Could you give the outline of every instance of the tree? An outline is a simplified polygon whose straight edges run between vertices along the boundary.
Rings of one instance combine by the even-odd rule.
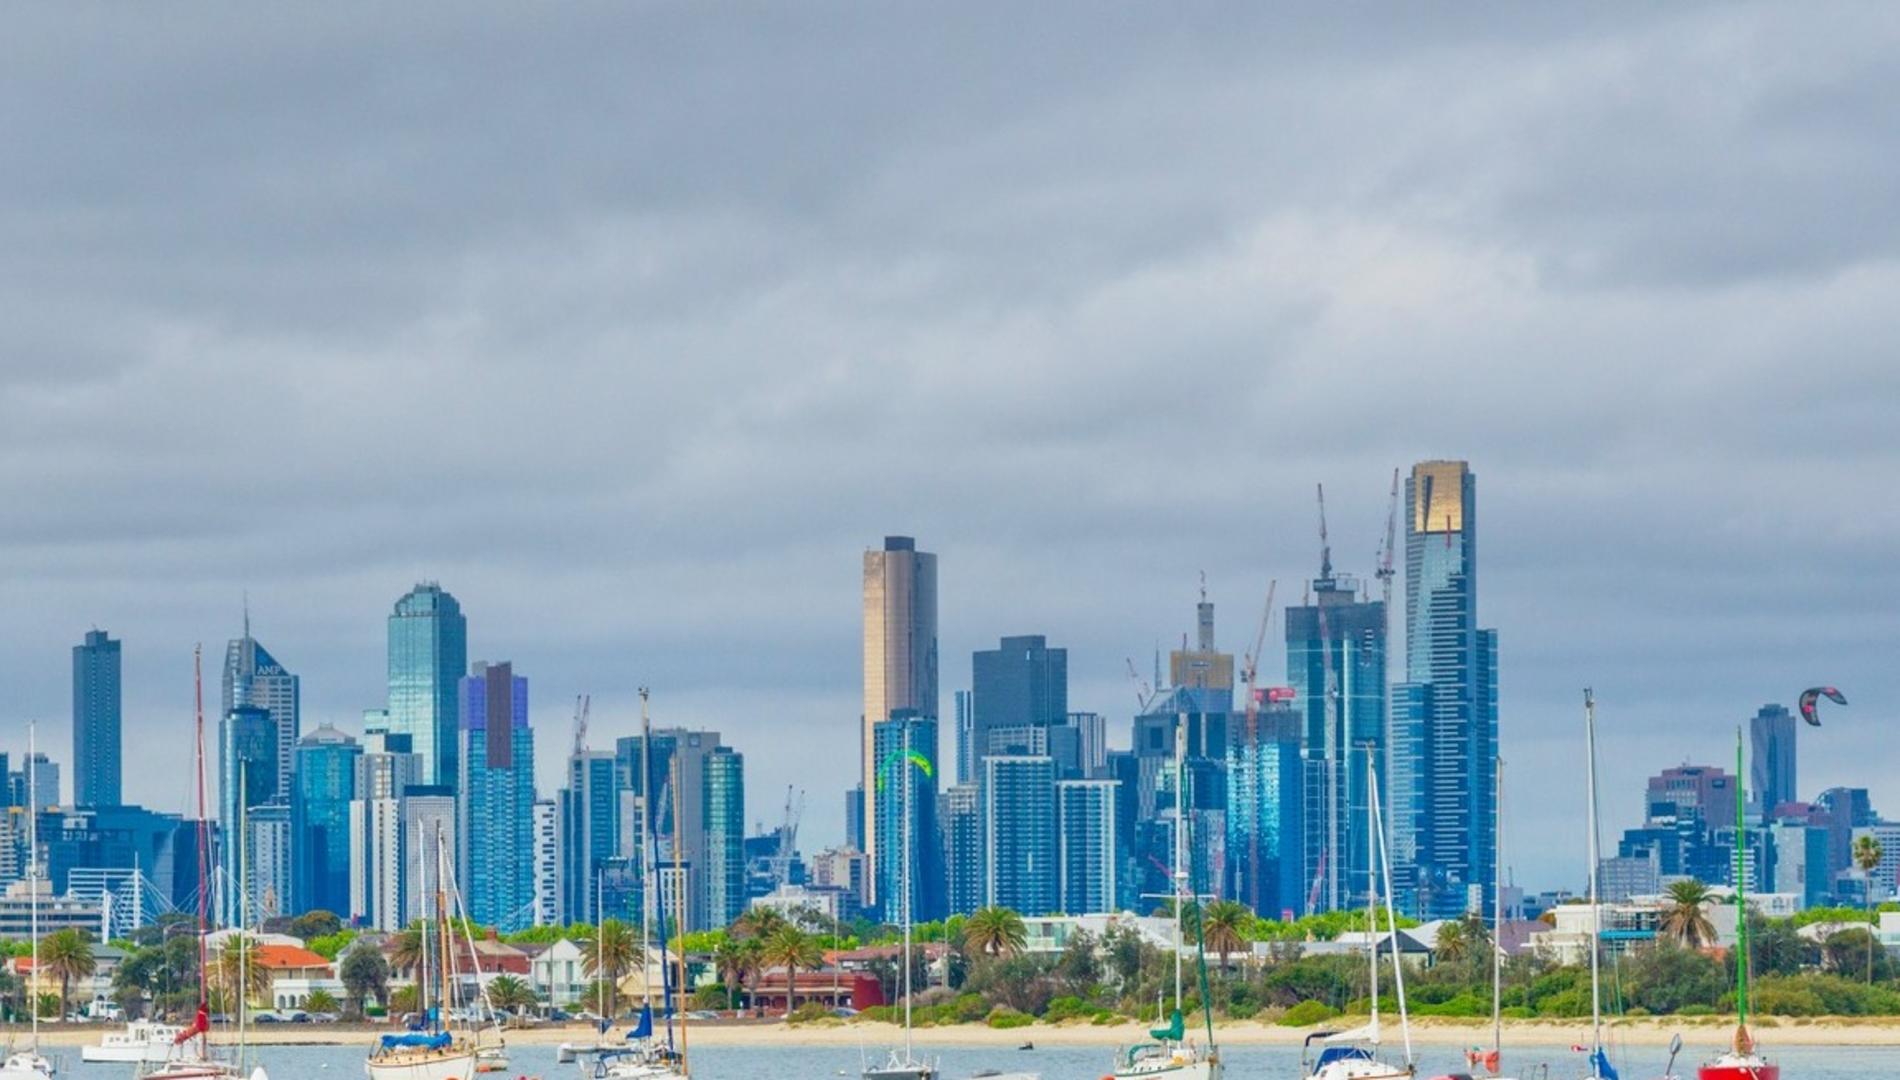
[[[1854,863],[1867,877],[1866,902],[1868,906],[1870,923],[1878,923],[1873,913],[1873,871],[1877,869],[1883,856],[1882,846],[1877,838],[1869,834],[1864,834],[1853,841],[1852,854]],[[1870,985],[1873,981],[1873,949],[1874,935],[1871,929],[1868,935],[1866,962],[1867,981]]]
[[[1021,915],[1007,908],[990,906],[979,909],[967,917],[964,923],[963,934],[966,945],[971,951],[991,958],[1015,956],[1024,950],[1027,940],[1026,928]]]
[[[321,909],[314,909],[291,920],[288,930],[291,934],[307,942],[311,939],[333,935],[339,932],[343,926],[343,920],[335,913]]]
[[[1715,1006],[1729,985],[1720,965],[1706,954],[1685,948],[1666,938],[1632,951],[1624,958],[1622,974],[1631,1001],[1652,1013],[1660,1015],[1673,1013],[1686,1006]]]
[[[1228,970],[1228,956],[1246,949],[1249,929],[1254,919],[1253,913],[1243,904],[1232,900],[1218,900],[1207,905],[1199,918],[1204,946],[1217,954],[1222,971]]]
[[[1461,920],[1448,920],[1439,927],[1434,950],[1436,961],[1447,965],[1459,963],[1471,953],[1471,943],[1467,936],[1465,923]]]
[[[339,1003],[335,997],[327,990],[319,988],[311,991],[307,996],[303,1004],[303,1009],[311,1013],[322,1014],[335,1014],[341,1011]]]
[[[392,1013],[399,1016],[420,1011],[420,998],[417,988],[413,984],[396,987],[389,993],[387,1009]]]
[[[607,1016],[617,1015],[618,982],[638,962],[635,955],[644,951],[631,926],[622,920],[612,917],[603,920],[597,928],[595,936],[582,943],[583,972],[607,983]]]
[[[1687,948],[1698,949],[1714,944],[1717,939],[1717,931],[1705,913],[1704,906],[1711,896],[1708,886],[1698,880],[1692,878],[1671,883],[1667,891],[1669,905],[1664,911],[1660,927],[1663,935]]]
[[[785,968],[787,975],[787,1002],[786,1017],[790,1017],[795,997],[795,981],[797,970],[814,970],[822,961],[822,954],[816,941],[806,932],[794,926],[784,925],[765,941],[760,958],[764,966]]]
[[[757,938],[736,938],[728,937],[715,948],[713,959],[721,981],[731,993],[736,1007],[747,983],[759,971],[764,944]]]
[[[731,925],[732,934],[739,937],[747,937],[757,939],[771,939],[787,921],[778,911],[770,908],[751,908],[739,916]]]
[[[538,1005],[538,997],[526,981],[514,975],[502,974],[496,976],[487,987],[488,998],[495,1008],[518,1012]]]
[[[360,1015],[366,998],[373,996],[381,1004],[387,1007],[389,996],[389,966],[380,950],[367,944],[362,944],[350,949],[344,956],[339,968],[339,977],[344,985],[353,1011]]]
[[[272,980],[270,971],[251,961],[256,947],[247,934],[234,934],[227,940],[218,958],[215,973],[217,986],[228,995],[231,1004],[240,1009],[247,1007],[251,1001],[268,995]]]
[[[96,962],[92,952],[92,937],[83,930],[70,928],[57,931],[41,941],[38,962],[47,973],[57,978],[60,984],[59,1002],[60,1016],[66,1017],[72,982],[78,979],[90,978],[96,970]]]
[[[397,971],[406,972],[413,976],[420,969],[425,951],[425,941],[423,929],[418,926],[413,926],[394,935],[388,960],[390,967]]]

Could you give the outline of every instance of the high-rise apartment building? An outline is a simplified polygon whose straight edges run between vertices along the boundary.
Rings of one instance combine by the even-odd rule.
[[[982,817],[978,784],[973,782],[954,785],[944,790],[941,818],[944,841],[944,858],[948,914],[968,915],[984,905],[984,872],[982,838]]]
[[[1290,690],[1261,690],[1263,697],[1278,696],[1260,706],[1250,733],[1245,722],[1237,724],[1229,748],[1228,764],[1227,851],[1233,895],[1263,918],[1303,916],[1308,883],[1304,862],[1306,841],[1304,778],[1306,767],[1301,743],[1305,718],[1292,706]]]
[[[470,918],[479,923],[514,931],[532,924],[535,904],[533,855],[534,748],[529,719],[527,678],[515,675],[509,662],[492,664],[474,663],[459,689],[462,725],[458,794],[461,872],[459,878]]]
[[[1076,732],[1076,743],[1082,778],[1093,779],[1104,778],[1107,768],[1107,742],[1106,719],[1102,714],[1093,712],[1072,712],[1067,715],[1066,726]]]
[[[702,907],[694,923],[709,929],[726,927],[745,911],[748,901],[744,851],[745,829],[744,757],[729,747],[717,746],[703,758],[702,811],[706,831],[701,868],[704,881]]]
[[[1070,915],[1095,914],[1117,910],[1119,855],[1116,802],[1119,785],[1113,780],[1064,780],[1056,783],[1057,816],[1059,829],[1059,911]]]
[[[73,650],[73,735],[74,805],[81,807],[113,807],[121,804],[122,697],[121,690],[121,643],[100,630],[91,630]]]
[[[939,714],[939,664],[937,630],[937,556],[917,550],[912,537],[886,536],[882,550],[863,553],[863,688],[861,785],[865,794],[861,827],[867,855],[877,864],[876,844],[883,832],[878,823],[874,783],[879,765],[875,737],[876,727],[902,709],[935,719]],[[872,875],[869,903],[877,905],[878,877]]]
[[[349,812],[350,894],[349,919],[379,930],[395,931],[405,924],[404,885],[403,811],[406,794],[417,781],[417,765],[408,736],[378,731],[365,733],[362,753],[356,758],[353,791]]]
[[[555,800],[537,800],[533,806],[535,926],[558,926],[566,923],[562,916],[562,904],[559,809]]]
[[[292,869],[289,911],[324,910],[340,914],[347,913],[351,899],[350,806],[355,797],[355,779],[362,748],[354,739],[326,723],[301,740],[296,748],[291,817]]]
[[[229,716],[235,707],[248,706],[264,709],[274,726],[275,767],[270,775],[272,800],[288,805],[291,793],[292,758],[295,745],[301,736],[299,680],[251,636],[247,613],[243,637],[229,641],[222,677],[222,716]],[[227,771],[221,762],[220,774]]]
[[[1762,818],[1772,822],[1778,806],[1798,800],[1797,773],[1796,717],[1782,705],[1765,703],[1750,721],[1751,749],[1749,768],[1750,789]]]
[[[895,922],[904,916],[907,903],[912,920],[922,922],[942,918],[946,906],[942,839],[938,817],[938,725],[935,718],[902,708],[876,727],[874,747],[879,758],[867,804],[877,828],[872,884],[880,898],[878,909],[885,920]],[[907,900],[901,886],[907,876],[910,888]]]
[[[233,916],[236,925],[252,925],[263,920],[295,913],[292,897],[295,846],[292,837],[291,806],[281,802],[272,802],[246,809],[243,834],[248,845],[242,866],[246,896]]]
[[[674,728],[654,728],[650,752],[643,756],[641,735],[616,739],[616,758],[627,801],[622,803],[629,821],[635,817],[644,822],[644,809],[651,805],[655,865],[665,864],[670,870],[674,861],[674,837],[678,837],[680,872],[690,902],[686,913],[696,926],[706,915],[706,847],[708,836],[705,787],[708,757],[722,745],[720,732]],[[641,858],[638,833],[622,835],[622,852],[630,861]],[[638,901],[637,891],[628,891],[629,901]],[[642,775],[643,766],[652,769],[650,779]]]
[[[243,846],[250,832],[245,823],[252,811],[268,805],[289,807],[277,798],[277,763],[280,757],[277,742],[281,726],[267,707],[242,703],[227,711],[219,726],[219,842],[217,858],[219,881],[213,883],[213,896],[217,898],[220,916],[225,925],[242,924],[244,891],[239,885],[255,877],[255,867],[245,869]],[[281,891],[275,899],[288,902],[288,895]],[[259,899],[254,894],[249,900],[254,906]]]
[[[436,785],[414,785],[407,789],[402,804],[402,837],[405,873],[402,889],[405,924],[434,917],[433,898],[438,885],[438,860],[451,867],[455,866],[457,835],[457,794],[452,788]]]
[[[456,786],[458,702],[458,684],[468,666],[466,620],[456,599],[434,582],[420,583],[396,602],[387,626],[388,691],[387,730],[410,737],[419,763],[421,784]]]
[[[985,904],[1032,914],[1053,912],[1059,906],[1061,875],[1056,814],[1051,812],[1056,803],[1056,764],[1047,756],[993,756],[983,759],[982,795],[984,812]]]
[[[1363,909],[1374,864],[1372,839],[1366,826],[1371,788],[1366,766],[1368,752],[1375,760],[1382,799],[1390,807],[1398,798],[1388,798],[1387,745],[1386,612],[1381,601],[1359,602],[1357,578],[1333,572],[1329,551],[1322,554],[1321,575],[1312,582],[1311,603],[1286,608],[1287,669],[1294,708],[1301,713],[1304,774],[1302,778],[1304,843],[1301,861],[1319,879],[1318,910]],[[1401,849],[1400,828],[1387,829]]]
[[[976,651],[972,658],[973,681],[969,743],[978,755],[989,753],[989,733],[998,728],[1010,727],[1047,729],[1067,725],[1068,678],[1066,648],[1049,648],[1043,635],[1003,637],[997,649]],[[976,773],[977,761],[959,762],[960,775]]]
[[[1413,909],[1422,919],[1456,917],[1469,910],[1488,910],[1496,873],[1497,631],[1478,627],[1476,479],[1464,461],[1429,461],[1415,465],[1405,485],[1406,629],[1406,678],[1394,693],[1392,798],[1396,863],[1404,869]]]
[[[566,786],[560,792],[560,828],[563,862],[561,878],[564,888],[563,906],[572,921],[595,923],[601,918],[600,906],[605,896],[603,875],[623,856],[620,832],[622,783],[615,753],[579,750],[569,756]],[[627,911],[608,911],[615,917],[626,917]]]

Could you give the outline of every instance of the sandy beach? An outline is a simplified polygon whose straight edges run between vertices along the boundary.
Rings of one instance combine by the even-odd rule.
[[[689,1038],[698,1045],[771,1047],[874,1046],[891,1044],[902,1038],[899,1026],[863,1021],[791,1025],[770,1021],[693,1023]],[[1039,1046],[1117,1046],[1145,1040],[1146,1028],[1131,1024],[1107,1026],[1077,1023],[999,1030],[978,1024],[918,1028],[915,1039],[921,1044],[948,1047],[1015,1047],[1029,1041]],[[1900,1047],[1900,1018],[1806,1018],[1766,1017],[1750,1024],[1765,1045]],[[1712,1047],[1727,1040],[1733,1017],[1631,1018],[1608,1024],[1612,1041],[1631,1046],[1663,1046],[1678,1032],[1690,1047]],[[267,1025],[251,1029],[252,1042],[262,1045],[366,1044],[388,1028],[328,1024],[324,1025]],[[1468,1046],[1489,1041],[1489,1021],[1422,1018],[1413,1022],[1413,1039],[1422,1046]],[[1539,1046],[1566,1046],[1589,1041],[1587,1023],[1518,1020],[1505,1022],[1505,1042]],[[1298,1045],[1311,1030],[1245,1021],[1217,1024],[1217,1039],[1232,1045]],[[594,1033],[589,1027],[570,1025],[511,1030],[506,1037],[519,1046],[593,1042]],[[49,1026],[41,1029],[42,1044],[72,1048],[97,1041],[104,1028]],[[0,1038],[20,1036],[23,1028],[0,1028]],[[1388,1037],[1397,1038],[1394,1024]]]

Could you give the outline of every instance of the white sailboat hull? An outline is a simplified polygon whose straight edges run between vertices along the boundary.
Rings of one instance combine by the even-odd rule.
[[[393,1055],[386,1059],[366,1061],[365,1068],[369,1080],[473,1080],[476,1069],[476,1055],[473,1049],[436,1054],[413,1054]]]
[[[1112,1074],[1115,1080],[1222,1080],[1222,1068],[1220,1062],[1211,1060],[1182,1060],[1163,1058],[1147,1062],[1138,1062],[1134,1066],[1118,1070]]]

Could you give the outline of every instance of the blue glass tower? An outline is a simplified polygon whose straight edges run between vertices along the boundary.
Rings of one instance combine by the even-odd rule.
[[[454,787],[456,783],[457,751],[458,682],[468,665],[466,620],[456,599],[435,583],[420,583],[397,601],[388,622],[388,731],[411,736],[423,785]]]
[[[703,818],[705,825],[703,872],[705,897],[703,926],[709,929],[725,927],[745,911],[748,901],[744,850],[745,826],[744,756],[726,746],[716,746],[703,758]]]
[[[1119,860],[1117,797],[1119,786],[1114,780],[1061,780],[1056,786],[1059,829],[1059,911],[1070,915],[1097,914],[1117,910]]]
[[[991,745],[991,732],[1002,728],[1047,729],[1067,727],[1067,649],[1049,648],[1043,635],[1003,637],[997,649],[976,651],[973,655],[973,689],[969,704],[970,711],[968,743],[969,762],[959,762],[959,776],[975,775],[981,757],[999,751]]]
[[[563,905],[569,920],[592,923],[601,917],[600,905],[607,900],[606,874],[620,866],[622,854],[621,794],[625,791],[614,754],[581,750],[569,757],[567,784],[560,794]],[[630,906],[622,908],[609,905],[608,915],[624,919],[638,915],[642,901],[636,889]]]
[[[1406,483],[1406,682],[1394,690],[1392,809],[1395,860],[1409,883],[1413,909],[1421,919],[1455,917],[1469,910],[1488,910],[1496,872],[1496,819],[1495,762],[1498,744],[1496,632],[1477,627],[1476,482],[1465,461],[1429,461],[1415,465]]]
[[[944,836],[947,913],[967,915],[984,905],[982,823],[978,784],[964,783],[951,786],[944,790],[942,824]]]
[[[278,725],[267,708],[253,705],[238,705],[229,710],[221,721],[219,731],[219,841],[217,849],[218,881],[213,884],[219,918],[226,925],[236,925],[243,916],[241,883],[257,875],[244,872],[242,847],[248,835],[247,820],[257,807],[284,805],[276,801],[276,763],[279,758]],[[252,914],[260,897],[252,896]],[[280,891],[275,898],[280,901],[287,899]]]
[[[77,807],[115,807],[121,805],[121,643],[103,631],[95,630],[87,632],[82,643],[73,648],[73,734],[74,802]]]
[[[876,725],[873,733],[877,764],[870,801],[874,806],[875,838],[874,873],[878,881],[879,910],[886,921],[898,921],[904,914],[902,884],[907,859],[910,888],[909,904],[912,921],[923,922],[943,917],[946,907],[942,843],[938,818],[937,720],[913,710],[895,710],[891,718]],[[910,808],[906,827],[905,804]]]
[[[325,910],[345,916],[350,912],[350,803],[355,797],[356,765],[363,748],[352,738],[326,723],[300,741],[296,750],[291,820],[292,851],[291,912]]]
[[[288,806],[291,792],[292,753],[300,734],[300,683],[298,677],[291,673],[251,636],[247,612],[244,622],[244,637],[229,641],[222,679],[222,715],[229,715],[237,706],[251,706],[266,710],[275,729],[274,741],[276,759],[269,773],[273,801]]]
[[[1233,894],[1264,918],[1303,916],[1308,883],[1305,868],[1303,717],[1286,701],[1261,706],[1250,738],[1243,723],[1230,744],[1228,764],[1228,851],[1233,881]]]
[[[1044,915],[1056,911],[1060,904],[1060,869],[1056,814],[1051,812],[1056,803],[1056,764],[1049,756],[990,756],[983,760],[982,796],[984,812],[985,882],[986,905],[1006,907],[1026,915]]]
[[[528,683],[505,662],[497,664],[476,663],[459,687],[462,722],[459,801],[460,882],[472,920],[512,931],[532,924],[535,897],[533,857],[534,747],[528,712]]]

